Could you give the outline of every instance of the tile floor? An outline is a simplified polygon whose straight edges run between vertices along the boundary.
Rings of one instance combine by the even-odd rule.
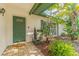
[[[39,49],[34,46],[32,42],[25,43],[23,42],[24,43],[13,44],[15,45],[8,46],[4,52],[3,52],[2,56],[43,56],[43,55]]]

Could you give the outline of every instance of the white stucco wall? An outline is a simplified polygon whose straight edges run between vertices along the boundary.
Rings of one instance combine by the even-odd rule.
[[[40,26],[40,20],[46,20],[46,18],[40,16],[34,15],[29,15],[29,12],[25,10],[27,9],[25,9],[21,8],[9,5],[5,5],[6,13],[5,11],[5,16],[0,15],[0,55],[1,55],[3,51],[4,51],[7,46],[13,44],[13,16],[19,16],[27,18],[26,19],[26,34],[28,32],[27,26],[28,27],[29,25],[31,32],[35,26],[37,29],[40,29],[41,24]],[[60,35],[63,31],[62,32],[63,26],[59,25],[60,29],[59,28],[59,33]],[[30,38],[26,35],[26,41],[30,40]],[[1,4],[0,7],[2,6],[3,7]],[[28,7],[27,5],[26,7]]]
[[[5,17],[4,15],[3,17],[1,13],[0,16],[0,56],[2,54],[5,49],[7,45],[6,44],[6,37],[5,32],[6,34],[5,22],[4,16]],[[5,6],[2,4],[0,4],[0,8],[3,8]]]
[[[60,35],[65,32],[64,29],[64,25],[63,24],[59,24],[59,35]]]
[[[7,28],[6,33],[7,31],[6,35],[7,41],[6,41],[8,45],[14,44],[13,43],[13,16],[19,16],[27,18],[26,19],[26,34],[27,34],[28,30],[27,29],[28,25],[32,31],[35,26],[38,30],[40,27],[40,20],[46,19],[40,16],[34,15],[29,15],[29,12],[25,10],[20,8],[16,8],[15,6],[8,6],[10,5],[6,6],[6,15],[5,13],[6,17],[6,30]],[[30,40],[27,35],[26,35],[26,41],[29,40]]]
[[[34,27],[37,27],[35,28],[40,29],[41,23],[40,25],[40,20],[46,20],[46,18],[40,16],[34,15],[29,15],[29,14],[28,10],[11,5],[13,6],[9,5],[3,4],[0,4],[0,8],[3,7],[1,8],[5,7],[6,10],[5,15],[5,16],[0,15],[0,55],[1,55],[3,51],[4,51],[7,46],[13,44],[13,16],[19,16],[27,18],[26,19],[26,33],[29,32],[27,27],[29,26],[31,31],[33,31]],[[60,36],[63,31],[63,26],[61,25],[59,25],[59,34]],[[30,38],[27,34],[26,37],[26,41],[30,41]],[[25,7],[29,8],[28,5]],[[24,5],[19,5],[22,6]],[[32,6],[31,5],[31,7],[32,7]]]
[[[44,17],[38,16],[37,15],[29,15],[29,11],[27,9],[28,8],[28,9],[31,10],[29,9],[30,7],[28,7],[30,5],[24,7],[27,7],[26,9],[23,9],[24,8],[17,7],[13,5],[0,4],[0,8],[5,6],[5,9],[6,9],[5,16],[3,16],[0,14],[0,56],[7,46],[13,44],[13,16],[21,16],[21,17],[25,17],[26,18],[26,34],[28,32],[28,28],[27,27],[29,26],[31,31],[33,31],[33,28],[36,27],[37,29],[40,29],[41,24],[40,24],[40,20],[48,20],[45,18]],[[62,25],[59,25],[59,35],[61,35],[61,33],[63,33],[63,26]],[[28,36],[28,35],[26,35],[26,41],[30,41],[31,39]],[[31,7],[33,7],[31,6]],[[22,6],[22,5],[21,6]]]
[[[0,55],[4,49],[6,48],[6,46],[13,44],[13,16],[21,16],[21,17],[25,17],[26,18],[26,34],[28,32],[28,29],[27,28],[29,25],[31,32],[35,26],[37,29],[40,29],[40,20],[46,20],[46,18],[40,16],[37,16],[37,15],[29,15],[29,12],[31,8],[27,6],[30,6],[30,5],[24,6],[24,5],[26,5],[26,4],[22,5],[19,4],[20,6],[18,7],[17,6],[14,6],[15,4],[14,5],[10,5],[10,4],[0,4],[0,7],[4,7],[5,6],[5,10],[7,11],[5,12],[5,16],[0,15]],[[59,25],[59,36],[63,32],[63,26],[62,25]],[[30,40],[29,37],[26,35],[26,42],[27,40]],[[27,10],[28,7],[29,11]],[[24,6],[23,8],[22,6]],[[21,6],[21,8],[20,7]],[[24,9],[24,8],[26,8]],[[17,5],[17,4],[16,4]],[[32,4],[31,4],[32,5]],[[31,6],[32,7],[32,6]],[[30,8],[30,9],[29,9]]]
[[[28,10],[27,12],[26,9],[24,9],[14,6],[9,5],[3,4],[1,5],[0,3],[0,7],[3,7],[3,5],[5,6],[5,11],[6,9],[5,16],[0,15],[0,55],[1,55],[3,51],[4,51],[7,46],[13,44],[13,16],[19,16],[27,18],[26,19],[26,33],[28,32],[27,27],[29,26],[32,31],[35,26],[37,29],[40,29],[40,20],[41,20],[45,19],[44,20],[46,19],[40,16],[35,15],[31,15],[30,17]],[[29,37],[26,35],[26,41],[29,40]],[[30,8],[27,6],[26,6],[26,7]]]

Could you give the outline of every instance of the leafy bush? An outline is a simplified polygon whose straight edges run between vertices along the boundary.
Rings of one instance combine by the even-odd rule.
[[[50,57],[51,56],[75,56],[79,54],[75,51],[75,48],[71,45],[73,44],[69,42],[65,42],[62,40],[57,40],[53,41],[48,47]]]

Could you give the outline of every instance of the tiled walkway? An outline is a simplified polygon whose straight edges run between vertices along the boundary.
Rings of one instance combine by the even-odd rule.
[[[15,44],[7,47],[5,51],[3,52],[2,56],[44,56],[44,54],[39,50],[41,49],[39,49],[31,42],[26,43],[22,42],[24,43]],[[79,41],[75,40],[71,42],[73,43],[73,45],[78,53],[79,53]],[[69,41],[70,40],[65,40],[65,42]]]
[[[43,56],[43,55],[39,49],[34,46],[32,42],[28,42],[30,43],[21,43],[12,45],[6,48],[7,49],[3,52],[2,56]]]

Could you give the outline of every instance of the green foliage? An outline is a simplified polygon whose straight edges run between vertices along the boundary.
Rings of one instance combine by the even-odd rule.
[[[78,15],[76,23],[78,32],[79,35],[79,17]]]
[[[65,26],[64,29],[66,33],[67,31],[67,34],[71,36],[72,32],[72,25],[70,17],[68,19],[67,18],[65,22]]]
[[[77,17],[76,23],[77,27],[77,31],[74,32],[72,29],[72,25],[71,18],[70,17],[66,19],[65,24],[65,28],[64,26],[65,33],[66,31],[69,36],[73,36],[77,37],[79,34],[79,18],[78,20],[79,17]]]
[[[42,25],[41,31],[42,29],[42,34],[49,35],[50,33],[50,27],[48,23],[48,22],[42,20],[42,24],[41,27]]]
[[[49,52],[49,55],[54,56],[77,56],[78,54],[75,50],[75,48],[73,47],[71,42],[65,42],[62,40],[56,40],[54,41],[50,44],[48,48]]]
[[[52,17],[51,19],[54,23],[59,24],[64,24],[64,20],[59,17]]]
[[[73,18],[74,16],[77,17],[77,12],[79,9],[79,5],[78,5],[75,3],[65,3],[61,4],[60,2],[60,4],[56,3],[52,5],[48,10],[50,11],[56,9],[58,12],[58,14],[54,14],[54,17],[53,15],[52,19],[56,24],[60,24],[65,22],[62,20],[66,20],[65,25],[65,30],[70,37],[71,35],[71,39],[72,37],[77,38],[79,35],[79,18],[78,20],[79,16],[77,19],[77,20],[75,27],[77,24],[77,31],[72,30],[73,27],[74,29],[74,26],[72,26],[72,23],[75,23],[70,21],[74,19],[76,20],[76,18]],[[65,19],[63,18],[64,16],[69,16],[69,19]],[[66,18],[67,18],[68,17],[66,17]]]
[[[76,21],[77,29],[76,33],[75,33],[78,38],[79,34],[79,16],[77,16]]]
[[[75,9],[76,4],[75,3],[68,3],[64,4],[64,5],[63,9],[64,8],[67,10],[71,11],[75,10]]]
[[[54,3],[49,9],[48,7],[48,10],[57,9],[59,9],[60,8],[58,3]]]

